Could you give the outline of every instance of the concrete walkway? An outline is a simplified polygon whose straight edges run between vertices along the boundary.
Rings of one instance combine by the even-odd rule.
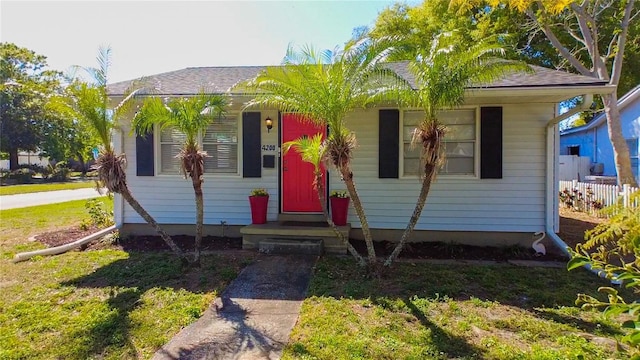
[[[67,190],[63,190],[43,192],[32,193],[0,196],[0,209],[3,210],[33,206],[57,203],[75,200],[89,199],[101,196],[95,188],[82,188],[84,189]]]
[[[305,296],[316,257],[296,255],[286,256],[274,256],[262,256],[258,261],[244,269],[199,320],[184,329],[154,355],[153,360],[183,359],[279,359],[287,342],[291,331],[297,320],[302,301]]]

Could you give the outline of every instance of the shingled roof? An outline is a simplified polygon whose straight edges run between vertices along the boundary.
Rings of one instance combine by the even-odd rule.
[[[230,90],[237,83],[252,78],[260,72],[266,66],[237,66],[235,67],[194,67],[145,77],[145,82],[156,89],[154,93],[158,95],[189,95],[196,94],[203,89],[212,93],[224,93]],[[545,68],[537,66],[531,66],[533,73],[519,73],[509,75],[490,84],[474,87],[475,88],[516,88],[594,86],[604,85],[608,82],[599,79]],[[387,66],[415,86],[415,80],[409,71],[407,61],[387,63]],[[133,80],[114,83],[108,86],[109,95],[122,95],[131,84]]]

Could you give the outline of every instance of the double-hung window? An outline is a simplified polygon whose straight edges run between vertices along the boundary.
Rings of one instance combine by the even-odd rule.
[[[216,120],[210,125],[202,138],[203,148],[209,156],[205,158],[205,172],[218,173],[237,173],[238,151],[238,122],[236,117],[223,117]]]
[[[238,171],[238,124],[237,117],[233,115],[227,115],[215,119],[205,132],[199,135],[198,141],[203,149],[208,155],[205,159],[204,165],[205,169],[205,173],[215,173],[236,174]],[[185,139],[185,135],[176,129],[172,128],[165,128],[160,135],[160,172],[163,174],[178,174],[180,167],[180,161],[176,156],[179,152]]]
[[[476,172],[476,152],[477,132],[476,109],[442,110],[437,115],[440,122],[447,127],[443,143],[446,155],[445,163],[438,173],[442,175],[465,175],[474,176]],[[410,146],[414,130],[424,118],[424,111],[405,111],[403,115],[403,156],[404,164],[403,175],[408,176],[417,175],[420,170],[420,148],[419,144],[413,150]]]

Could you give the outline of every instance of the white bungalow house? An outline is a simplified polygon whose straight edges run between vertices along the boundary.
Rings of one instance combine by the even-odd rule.
[[[534,232],[552,233],[558,230],[557,178],[559,143],[557,123],[563,118],[558,116],[558,102],[577,96],[611,92],[611,88],[600,80],[534,66],[535,73],[512,75],[481,88],[470,88],[465,105],[459,109],[443,112],[441,118],[451,128],[446,139],[447,161],[430,192],[425,209],[416,227],[413,241],[448,241],[479,245],[529,245]],[[236,83],[254,76],[264,67],[197,67],[154,75],[147,78],[157,86],[159,96],[188,96],[196,94],[203,88],[215,93],[225,93],[230,97],[232,105],[226,117],[214,123],[202,139],[205,150],[212,156],[206,160],[204,182],[205,232],[212,235],[239,236],[251,221],[248,195],[253,188],[266,188],[270,194],[268,213],[268,221],[304,219],[320,210],[304,167],[293,151],[284,157],[280,150],[283,142],[306,132],[291,114],[281,113],[276,109],[263,109],[241,112],[246,94],[226,92]],[[357,110],[348,116],[347,126],[356,133],[358,145],[353,161],[353,173],[375,240],[398,240],[413,210],[420,186],[416,173],[418,167],[416,154],[408,149],[411,130],[421,116],[419,111],[389,107]],[[171,234],[193,234],[195,214],[192,185],[178,174],[177,152],[180,134],[171,131],[155,132],[146,138],[130,135],[130,124],[125,124],[116,139],[116,147],[126,153],[128,161],[127,178],[134,196]],[[142,219],[117,196],[115,204],[116,223],[124,234],[151,232]],[[351,208],[347,230],[352,238],[362,238],[358,218]],[[120,82],[109,85],[109,96],[119,97],[131,83]],[[328,190],[344,189],[343,182],[329,169]],[[399,75],[411,80],[405,62],[389,64]],[[264,122],[268,118],[273,120],[273,129],[267,129]]]

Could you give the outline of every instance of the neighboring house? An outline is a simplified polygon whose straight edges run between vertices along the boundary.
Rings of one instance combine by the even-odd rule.
[[[556,114],[559,102],[583,94],[609,93],[613,90],[602,80],[538,67],[534,67],[535,73],[510,75],[485,87],[470,89],[466,104],[460,109],[442,112],[441,120],[451,128],[446,138],[447,162],[432,187],[413,239],[480,244],[530,244],[534,232],[558,230],[557,178],[558,135]],[[213,124],[202,139],[203,147],[212,156],[206,159],[204,180],[205,232],[214,235],[238,236],[241,228],[251,223],[248,195],[253,188],[266,188],[270,194],[268,213],[268,221],[280,220],[283,214],[305,215],[321,210],[309,204],[316,196],[306,175],[295,151],[284,155],[280,151],[283,141],[300,136],[305,131],[292,114],[281,113],[276,109],[253,109],[242,112],[243,103],[250,98],[246,94],[226,92],[236,83],[254,76],[264,67],[198,67],[159,74],[146,78],[158,87],[154,95],[167,97],[195,95],[203,88],[215,93],[227,93],[233,103],[226,116]],[[347,127],[356,133],[358,144],[353,161],[354,178],[375,240],[397,240],[409,221],[420,187],[417,156],[409,148],[411,129],[421,117],[420,111],[387,107],[357,110],[348,116]],[[130,124],[125,123],[116,140],[116,148],[126,153],[128,162],[127,179],[134,195],[151,214],[174,234],[192,234],[195,212],[192,184],[180,176],[176,157],[182,135],[174,131],[155,132],[146,138],[130,136]],[[148,233],[149,229],[134,211],[116,197],[116,222],[123,233]],[[358,219],[352,208],[349,214],[351,238],[362,238]],[[109,85],[109,96],[120,97],[131,82],[122,82]],[[329,169],[328,190],[345,188],[339,176]],[[399,74],[412,82],[405,62],[388,64]],[[273,120],[273,129],[268,130],[264,124],[267,117]]]
[[[18,153],[18,165],[30,165],[49,166],[49,160],[47,157],[43,157],[34,152],[20,151]],[[10,165],[10,160],[0,160],[0,169],[9,169]]]
[[[601,164],[594,167],[597,175],[617,176],[614,160],[613,148],[609,139],[606,116],[603,111],[591,120],[588,124],[560,132],[560,155],[574,155],[590,158],[592,164]],[[639,156],[640,120],[640,84],[619,99],[618,103],[623,137],[626,139],[630,152],[632,169],[636,179],[640,179],[638,162]],[[599,169],[602,169],[602,174],[599,174]]]

